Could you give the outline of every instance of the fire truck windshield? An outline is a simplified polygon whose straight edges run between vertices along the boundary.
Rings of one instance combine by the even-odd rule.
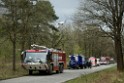
[[[47,53],[43,52],[44,53],[40,52],[35,53],[31,52],[27,52],[26,55],[25,60],[24,58],[24,63],[31,63],[29,62],[38,63],[42,63],[46,62]]]

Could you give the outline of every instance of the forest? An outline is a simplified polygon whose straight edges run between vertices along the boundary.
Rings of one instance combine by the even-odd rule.
[[[0,70],[0,74],[4,76],[7,76],[4,74],[12,72],[16,72],[23,71],[19,69],[21,68],[21,66],[20,55],[23,50],[30,49],[32,44],[36,44],[45,46],[51,48],[60,48],[66,52],[68,58],[69,55],[74,53],[78,54],[82,54],[86,56],[87,57],[94,56],[98,57],[103,56],[110,56],[114,57],[117,61],[117,66],[119,71],[123,71],[124,70],[123,63],[123,54],[124,44],[123,37],[124,39],[123,28],[123,23],[122,23],[124,8],[124,4],[123,0],[113,0],[115,1],[111,2],[108,0],[103,1],[101,0],[86,0],[86,4],[84,5],[80,5],[78,10],[72,18],[73,22],[71,23],[66,22],[62,24],[57,23],[56,22],[56,21],[59,17],[55,14],[53,7],[49,1],[39,1],[35,4],[33,3],[29,0],[1,0],[0,6],[3,8],[4,13],[0,15],[0,50]],[[55,26],[55,22],[58,25],[58,27]],[[9,67],[9,71],[7,70]],[[84,12],[81,11],[86,11]]]

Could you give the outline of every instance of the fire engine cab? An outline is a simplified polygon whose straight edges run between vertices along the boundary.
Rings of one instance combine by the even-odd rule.
[[[34,72],[32,71],[39,71],[39,73],[42,71],[44,71],[48,73],[48,74],[52,74],[53,70],[54,71],[57,73],[62,73],[64,69],[64,68],[66,65],[66,55],[64,51],[56,49],[51,49],[44,46],[41,46],[34,44],[30,46],[34,47],[32,48],[34,49],[26,50],[23,52],[22,51],[21,58],[22,62],[22,66],[29,71],[29,75],[30,75]]]

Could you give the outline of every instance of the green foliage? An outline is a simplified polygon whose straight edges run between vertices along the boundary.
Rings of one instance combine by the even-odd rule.
[[[65,41],[69,43],[65,45],[68,45],[65,47],[70,46],[71,48],[72,49],[73,49],[70,53],[69,50],[65,48],[69,54],[73,53],[76,54],[74,53],[79,53],[83,54],[88,57],[93,56],[99,57],[102,56],[106,55],[109,56],[114,56],[113,42],[111,38],[106,37],[102,37],[104,36],[104,32],[103,34],[102,32],[99,28],[92,26],[93,27],[89,27],[81,29],[80,27],[75,27],[72,31],[68,31],[68,33],[72,34],[70,35],[68,34],[70,40]]]
[[[82,51],[80,46],[75,44],[74,47],[74,53],[78,54],[82,54]]]
[[[29,0],[15,0],[11,1],[3,0],[4,6],[4,7],[8,9],[8,13],[7,11],[2,18],[3,30],[5,30],[5,33],[9,35],[11,39],[12,38],[14,38],[10,36],[13,36],[15,34],[17,35],[17,39],[20,39],[16,41],[19,41],[21,43],[25,43],[25,42],[29,43],[29,41],[32,43],[39,43],[39,41],[42,41],[44,37],[45,36],[49,35],[49,34],[51,30],[51,29],[56,30],[58,30],[53,26],[51,25],[51,21],[52,22],[59,18],[55,15],[55,11],[54,11],[52,6],[50,2],[48,1],[38,1],[36,5],[32,5]],[[9,34],[8,32],[9,30]]]
[[[38,43],[39,45],[43,39],[48,38],[49,34],[51,31],[51,29],[58,30],[50,24],[58,18],[55,14],[55,11],[54,11],[52,6],[50,2],[48,1],[38,1],[36,5],[34,5],[28,0],[2,0],[2,3],[0,5],[1,5],[5,8],[7,12],[6,12],[2,15],[0,20],[1,26],[1,33],[3,33],[2,37],[3,39],[7,39],[7,41],[11,42],[12,48],[8,48],[11,49],[12,49],[10,55],[12,55],[11,58],[13,55],[13,70],[16,70],[16,57],[17,57],[18,60],[19,57],[16,56],[17,53],[17,46],[18,44],[21,49],[21,51],[25,49],[30,48],[30,45],[34,43]],[[48,41],[47,39],[45,42]]]

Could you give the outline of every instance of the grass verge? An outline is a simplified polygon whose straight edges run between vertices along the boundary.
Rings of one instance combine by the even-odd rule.
[[[0,69],[0,80],[3,80],[13,78],[19,77],[23,76],[28,75],[27,71],[22,68],[20,67],[22,66],[17,66],[16,71],[12,71],[12,69],[9,65],[8,67],[6,66],[2,67]]]
[[[75,79],[71,80],[70,80],[64,83],[124,83],[124,73],[120,73],[116,71],[116,67],[113,67],[102,71],[101,71],[86,75],[83,75]]]

